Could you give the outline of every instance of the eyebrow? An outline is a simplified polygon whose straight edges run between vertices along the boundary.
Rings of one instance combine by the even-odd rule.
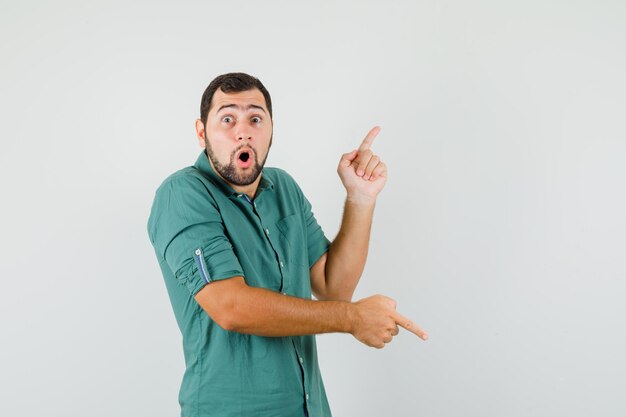
[[[250,110],[251,109],[257,109],[263,111],[263,113],[266,113],[264,108],[260,106],[252,104],[250,104],[245,107],[239,106],[241,105],[231,104],[227,104],[222,106],[218,109],[216,113],[218,113],[224,109],[227,108],[234,108],[241,111],[241,110],[246,111]]]

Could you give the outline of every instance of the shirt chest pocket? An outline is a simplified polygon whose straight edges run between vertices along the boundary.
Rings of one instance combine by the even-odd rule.
[[[289,265],[308,266],[307,241],[304,222],[298,214],[291,214],[277,221],[276,226],[280,234],[278,244],[285,258],[285,262]]]

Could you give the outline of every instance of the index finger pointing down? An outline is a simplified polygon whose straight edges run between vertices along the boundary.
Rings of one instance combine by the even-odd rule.
[[[419,326],[414,323],[410,320],[399,313],[395,311],[393,317],[397,324],[403,328],[411,332],[419,337],[424,340],[427,340],[428,334]]]
[[[359,147],[359,150],[362,151],[369,149],[373,143],[375,137],[377,136],[381,129],[379,126],[374,126],[368,133],[363,141]]]

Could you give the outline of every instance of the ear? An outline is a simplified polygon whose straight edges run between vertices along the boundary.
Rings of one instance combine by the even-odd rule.
[[[206,148],[205,133],[205,129],[204,124],[201,119],[196,119],[195,126],[197,135],[197,139],[200,147],[204,149]]]

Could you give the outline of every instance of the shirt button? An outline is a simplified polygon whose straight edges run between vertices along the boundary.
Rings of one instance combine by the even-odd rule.
[[[299,360],[302,365],[303,362],[303,358],[301,357],[299,357]]]
[[[281,260],[280,263],[279,262],[281,268],[285,267],[284,266],[284,264]]]
[[[309,394],[306,394],[305,397],[308,402],[309,399]]]
[[[265,234],[268,235],[269,235],[269,229],[266,228],[265,230]]]
[[[283,295],[287,295],[287,293],[286,292],[282,292]]]

